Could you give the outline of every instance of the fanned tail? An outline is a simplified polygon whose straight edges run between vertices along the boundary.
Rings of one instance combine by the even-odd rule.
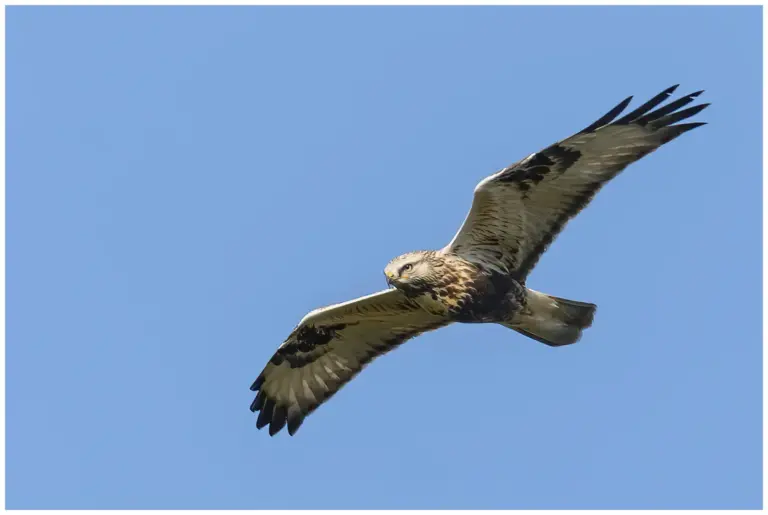
[[[579,340],[584,329],[591,326],[597,306],[594,304],[570,300],[544,294],[528,288],[526,310],[515,315],[512,320],[502,324],[548,346],[560,346],[572,344]]]

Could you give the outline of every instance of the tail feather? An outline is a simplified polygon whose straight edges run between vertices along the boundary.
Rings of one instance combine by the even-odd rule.
[[[548,295],[528,289],[527,294],[527,309],[523,312],[516,314],[512,320],[503,324],[539,342],[552,346],[560,346],[574,343],[580,339],[583,330],[591,326],[596,308],[595,304],[570,300]]]

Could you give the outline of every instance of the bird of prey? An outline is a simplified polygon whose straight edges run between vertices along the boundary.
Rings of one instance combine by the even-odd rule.
[[[588,204],[600,188],[630,164],[704,122],[678,123],[700,112],[710,104],[701,104],[682,109],[703,92],[698,91],[663,105],[678,86],[672,86],[620,118],[633,97],[629,97],[581,131],[485,178],[475,188],[472,206],[461,228],[448,245],[439,250],[410,252],[395,258],[383,269],[390,289],[307,313],[279,347],[250,389],[257,393],[250,410],[259,413],[256,424],[259,429],[268,425],[271,436],[286,426],[292,436],[310,413],[359,373],[368,363],[419,334],[455,323],[497,323],[552,347],[574,344],[592,323],[596,305],[556,297],[527,288],[525,279],[565,224]]]

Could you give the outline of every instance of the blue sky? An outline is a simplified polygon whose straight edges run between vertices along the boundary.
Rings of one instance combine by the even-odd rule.
[[[8,8],[7,16],[7,508],[758,508],[762,503],[761,292],[761,12],[759,7],[321,8]],[[386,261],[408,250],[441,247],[450,240],[469,208],[475,183],[498,169],[583,128],[629,94],[641,102],[676,82],[681,94],[706,88],[701,100],[714,103],[696,119],[710,122],[630,167],[569,225],[529,278],[531,288],[599,305],[595,323],[578,345],[553,350],[499,326],[455,326],[422,336],[376,362],[306,421],[295,438],[256,431],[248,387],[289,331],[309,309],[381,290]]]

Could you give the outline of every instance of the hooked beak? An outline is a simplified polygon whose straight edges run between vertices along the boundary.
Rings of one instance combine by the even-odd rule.
[[[390,287],[394,287],[393,280],[394,282],[395,277],[393,273],[389,272],[385,272],[386,279],[387,283]]]

